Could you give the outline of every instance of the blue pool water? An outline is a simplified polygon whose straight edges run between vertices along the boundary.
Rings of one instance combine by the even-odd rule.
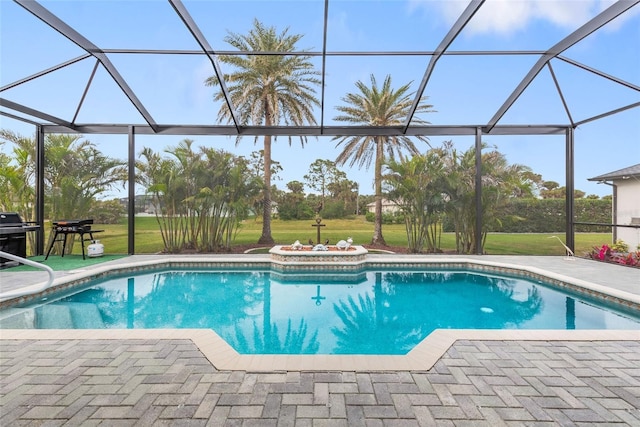
[[[372,271],[355,274],[312,275],[278,274],[268,271],[165,271],[112,279],[94,284],[74,294],[31,306],[13,309],[0,320],[0,327],[72,328],[211,328],[240,353],[247,354],[405,354],[436,328],[487,329],[640,329],[640,317],[617,312],[542,284],[522,279],[464,272]]]

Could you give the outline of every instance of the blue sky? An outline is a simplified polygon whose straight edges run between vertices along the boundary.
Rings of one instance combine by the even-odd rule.
[[[433,51],[468,2],[452,0],[330,1],[327,51]],[[598,0],[488,0],[450,47],[449,51],[496,50],[547,50],[613,2]],[[538,59],[536,55],[482,56],[450,55],[440,59],[425,92],[437,112],[423,117],[437,125],[485,125]],[[55,1],[40,1],[46,8],[101,48],[199,50],[197,45],[167,2],[159,0],[133,1]],[[214,124],[219,106],[212,101],[214,89],[202,84],[213,72],[207,58],[198,55],[108,55],[158,124]],[[298,47],[318,51],[322,49],[324,1],[314,0],[280,1],[184,1],[184,4],[214,49],[231,50],[223,40],[228,31],[245,34],[255,18],[282,31],[288,25],[290,33],[305,34]],[[0,87],[85,53],[79,48],[10,0],[0,0]],[[587,178],[640,163],[640,107],[577,127],[575,134],[576,150],[575,187],[590,194],[609,195],[610,187],[589,182]],[[564,56],[640,87],[640,4],[564,52]],[[372,73],[381,81],[389,73],[396,87],[411,82],[413,91],[421,83],[428,56],[397,56],[355,57],[327,57],[324,125],[332,125],[343,95],[354,90],[356,80],[368,81]],[[2,97],[71,121],[96,60],[88,59],[0,93]],[[640,101],[640,93],[557,59],[551,62],[574,122]],[[507,155],[508,162],[525,164],[544,177],[564,185],[564,136],[490,136],[483,139]],[[545,67],[498,124],[567,124],[568,119],[549,70]],[[99,67],[76,121],[80,123],[140,123],[144,122],[103,68]],[[315,159],[335,160],[339,152],[329,137],[311,138],[303,149],[296,140],[290,148],[285,138],[275,142],[272,157],[284,166],[276,185],[283,188],[288,181],[301,180]],[[188,137],[200,145],[215,146],[244,156],[262,147],[248,137],[236,146],[234,137],[136,136],[138,151],[145,145],[159,151]],[[126,159],[127,135],[85,135],[108,155]],[[359,182],[362,194],[372,194],[372,170],[343,167],[349,179]],[[35,127],[0,115],[0,127],[31,136]],[[472,137],[431,137],[434,147],[449,139],[461,150],[473,144]],[[321,69],[320,57],[312,61]]]

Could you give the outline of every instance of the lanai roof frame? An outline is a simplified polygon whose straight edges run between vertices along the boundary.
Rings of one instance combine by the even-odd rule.
[[[92,57],[96,59],[94,70],[100,65],[104,68],[140,114],[146,123],[76,123],[75,119],[82,106],[80,101],[73,119],[67,120],[10,100],[0,96],[0,115],[38,125],[38,134],[74,132],[87,133],[129,134],[130,144],[135,144],[135,134],[206,135],[256,136],[261,135],[311,136],[372,135],[475,135],[477,145],[482,135],[566,135],[567,217],[567,243],[573,249],[573,227],[571,222],[573,199],[573,131],[578,125],[640,106],[640,102],[633,103],[590,117],[575,121],[563,98],[562,89],[554,77],[558,94],[562,98],[567,116],[567,123],[536,125],[500,125],[500,120],[527,87],[546,66],[553,77],[552,60],[560,60],[636,91],[640,92],[639,86],[580,63],[562,55],[565,50],[637,5],[640,0],[619,0],[545,51],[476,51],[472,52],[448,51],[450,45],[483,5],[486,0],[472,0],[434,51],[331,52],[326,50],[328,10],[331,0],[324,0],[324,26],[322,51],[313,52],[287,52],[287,55],[308,55],[322,57],[322,80],[325,80],[325,62],[327,57],[349,55],[358,56],[381,55],[421,55],[431,57],[415,97],[412,109],[403,126],[390,127],[328,126],[324,124],[325,101],[323,85],[319,126],[248,126],[238,123],[236,109],[230,102],[223,78],[221,87],[233,118],[233,125],[181,125],[157,123],[125,79],[107,56],[109,52],[132,53],[141,51],[133,49],[112,49],[100,48],[36,1],[28,0],[13,0],[19,5],[84,50],[85,54],[0,88],[0,93],[31,80],[72,64]],[[497,55],[535,54],[540,58],[487,123],[450,126],[412,126],[411,121],[419,100],[427,88],[431,74],[440,58],[447,55]],[[166,50],[146,50],[150,54],[203,54],[208,57],[217,76],[222,76],[216,57],[220,55],[277,55],[281,52],[234,52],[214,50],[181,0],[167,0],[199,45],[202,51]],[[85,94],[91,84],[91,77],[85,88]]]

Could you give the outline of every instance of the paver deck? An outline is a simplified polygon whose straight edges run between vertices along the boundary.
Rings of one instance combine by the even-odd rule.
[[[424,369],[387,371],[327,369],[323,371],[283,370],[264,372],[245,370],[218,370],[191,339],[166,338],[78,339],[59,337],[65,331],[52,331],[49,339],[24,339],[14,335],[9,339],[0,335],[0,425],[108,425],[317,426],[391,426],[616,425],[640,426],[640,331],[631,331],[632,339],[614,340],[583,340],[541,339],[537,340],[459,339],[431,366]],[[639,295],[640,275],[632,270],[600,270],[595,262],[581,272],[597,284]],[[576,268],[566,263],[545,262],[544,267],[566,275]],[[623,272],[617,277],[611,276],[611,271]]]
[[[486,426],[517,425],[640,425],[640,341],[572,342],[457,341],[429,371],[371,372],[281,372],[265,373],[216,370],[190,340],[8,340],[2,342],[2,406],[1,425],[110,425],[317,426],[411,426],[462,425]]]

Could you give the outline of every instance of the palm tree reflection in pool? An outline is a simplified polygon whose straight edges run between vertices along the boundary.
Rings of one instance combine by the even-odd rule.
[[[334,304],[334,310],[342,322],[342,327],[335,327],[331,330],[337,338],[336,354],[376,354],[390,350],[397,354],[407,353],[436,328],[469,328],[470,321],[479,329],[511,329],[532,318],[542,310],[542,300],[535,285],[528,289],[526,299],[514,299],[514,280],[466,273],[433,273],[393,272],[389,273],[376,273],[373,294],[359,295],[357,301],[352,297]],[[452,296],[446,289],[452,282],[465,280],[469,285],[459,284],[460,290]],[[425,292],[416,292],[416,286],[429,286]],[[485,307],[486,301],[492,301],[493,310]],[[500,315],[489,315],[495,310]]]
[[[307,322],[302,317],[297,330],[292,330],[292,319],[288,317],[286,331],[284,340],[280,339],[277,322],[271,322],[271,280],[265,280],[262,295],[263,306],[262,311],[263,316],[262,323],[263,328],[261,332],[255,320],[254,319],[253,326],[252,345],[249,340],[245,335],[243,329],[236,322],[235,329],[235,338],[227,335],[225,338],[233,348],[242,354],[314,354],[319,351],[318,330],[316,329],[306,346],[304,344],[308,330]]]
[[[89,324],[89,317],[82,317],[84,327],[129,328],[212,328],[241,354],[311,354],[319,352],[341,354],[405,354],[436,328],[469,328],[494,329],[517,328],[542,312],[543,304],[537,285],[516,280],[461,272],[373,272],[370,284],[338,298],[330,305],[338,318],[330,319],[313,314],[299,304],[287,290],[279,289],[281,299],[291,304],[291,312],[279,310],[277,322],[272,320],[272,283],[269,272],[252,272],[240,278],[233,272],[208,273],[172,271],[153,275],[149,278],[120,279],[53,302],[73,309],[94,304],[99,312],[101,325]],[[566,306],[567,328],[575,327],[574,303]],[[320,342],[325,330],[336,341],[326,344]],[[39,327],[55,327],[43,317]],[[332,286],[335,295],[339,288]],[[315,301],[308,301],[316,309]]]
[[[261,332],[256,322],[253,323],[253,341],[251,344],[245,335],[244,332],[240,327],[236,327],[236,332],[235,341],[230,343],[240,354],[315,354],[319,351],[318,333],[317,328],[305,346],[308,330],[308,326],[304,318],[301,318],[297,330],[292,330],[292,320],[290,317],[287,322],[287,326],[284,339],[280,339],[277,323],[272,323]]]

